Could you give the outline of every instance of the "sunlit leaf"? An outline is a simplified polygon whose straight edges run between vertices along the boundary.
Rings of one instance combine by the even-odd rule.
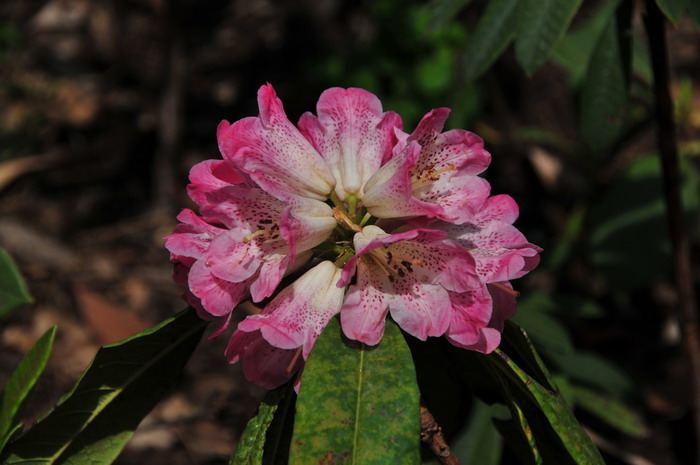
[[[45,368],[51,353],[56,330],[55,326],[47,331],[34,345],[11,375],[6,383],[0,396],[0,450],[2,450],[19,424],[19,417],[25,402]]]
[[[17,441],[10,444],[3,458],[3,464],[57,464],[68,463],[98,465],[112,463],[126,443],[141,420],[171,387],[197,344],[206,325],[191,308],[152,328],[119,342],[101,348],[72,391],[61,399],[52,412],[42,419]]]
[[[602,394],[594,390],[580,386],[573,385],[577,405],[596,416],[611,426],[631,436],[638,437],[643,437],[649,434],[649,430],[642,416],[620,401],[608,395]]]
[[[473,80],[485,71],[498,57],[505,49],[514,37],[517,20],[516,9],[517,11],[518,0],[491,0],[488,4],[469,42],[465,55],[466,66],[465,75],[467,80]]]
[[[0,249],[0,318],[21,305],[31,303],[32,299],[25,283],[15,264],[7,253],[2,249]]]
[[[683,15],[686,9],[686,7],[697,0],[656,0],[656,3],[665,16],[675,23],[679,22]]]
[[[581,4],[583,0],[522,0],[518,8],[518,27],[515,45],[516,57],[527,73],[531,74],[548,59],[553,48],[563,35]]]
[[[351,343],[342,339],[339,322],[333,319],[316,342],[305,367],[296,408],[296,416],[289,465],[306,465],[311,463],[362,464],[420,464],[420,431],[419,394],[412,357],[401,332],[393,322],[387,321],[385,333],[380,343],[374,347]]]
[[[611,143],[620,130],[624,121],[629,91],[629,71],[631,64],[631,34],[629,30],[629,17],[626,22],[620,19],[625,16],[624,2],[615,16],[611,17],[598,39],[588,64],[588,68],[583,86],[581,100],[581,129],[587,143],[595,151],[601,150]]]
[[[291,415],[291,407],[295,395],[290,384],[286,384],[268,393],[259,406],[255,416],[251,418],[242,434],[240,441],[230,460],[230,465],[258,465],[278,463],[285,463],[288,456],[288,451],[283,451],[282,425],[278,428],[272,428],[273,422],[284,424],[286,415]],[[277,460],[284,456],[285,460]]]

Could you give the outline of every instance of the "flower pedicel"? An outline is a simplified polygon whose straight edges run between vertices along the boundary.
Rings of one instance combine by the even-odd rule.
[[[510,283],[538,265],[540,249],[531,243],[512,225],[518,215],[517,204],[507,195],[490,196],[490,184],[479,176],[491,161],[480,137],[463,129],[441,132],[450,110],[443,108],[430,111],[411,134],[403,133],[401,119],[395,112],[383,112],[379,98],[362,89],[328,88],[319,99],[316,115],[305,113],[296,127],[289,121],[271,84],[258,90],[259,116],[220,124],[216,134],[223,160],[206,160],[192,167],[188,194],[198,206],[200,216],[190,210],[181,211],[174,233],[165,239],[175,266],[175,280],[188,288],[185,298],[203,318],[221,321],[212,338],[227,328],[233,309],[248,297],[255,302],[274,296],[260,314],[248,316],[237,326],[225,353],[231,363],[241,360],[246,378],[269,390],[286,382],[299,371],[328,321],[339,312],[344,335],[372,346],[381,340],[388,313],[404,331],[420,339],[442,335],[458,347],[489,353],[498,346],[504,321],[515,314],[515,294]],[[287,287],[277,289],[286,275],[297,278]]]

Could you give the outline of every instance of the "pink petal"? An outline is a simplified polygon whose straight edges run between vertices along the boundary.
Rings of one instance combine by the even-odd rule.
[[[258,95],[260,116],[241,119],[232,125],[223,120],[216,131],[220,150],[225,159],[232,160],[238,168],[251,177],[262,188],[277,198],[284,199],[290,194],[321,200],[325,200],[335,185],[335,179],[323,159],[287,118],[280,101],[271,85],[261,86]]]
[[[412,181],[410,171],[413,167],[420,154],[420,147],[414,140],[404,152],[395,156],[377,171],[365,184],[365,192],[361,202],[371,215],[381,218],[393,218],[424,215],[431,216],[437,216],[441,210],[439,206],[420,201],[413,196],[412,187]]]
[[[303,357],[307,358],[316,340],[330,319],[339,312],[343,300],[344,290],[335,286],[340,276],[340,271],[331,261],[324,261],[308,271],[288,287],[282,290],[265,308],[261,314],[249,316],[239,324],[239,330],[250,332],[260,330],[262,335],[271,345],[283,349],[292,349],[303,346]]]
[[[350,287],[346,295],[340,312],[341,318],[341,325],[344,333],[348,338],[362,342],[369,345],[377,345],[383,336],[386,316],[389,310],[388,299],[392,290],[386,275],[379,270],[374,269],[379,266],[371,260],[361,260],[357,263],[358,275],[357,284]]]
[[[191,199],[201,206],[206,203],[206,193],[214,191],[229,186],[243,183],[246,180],[232,168],[230,162],[222,160],[205,160],[191,167],[189,175],[190,183],[187,187],[187,192]]]
[[[479,342],[483,328],[487,327],[492,315],[492,301],[489,293],[484,284],[469,291],[460,293],[450,293],[451,309],[450,325],[446,335],[450,340],[464,346],[470,346]]]
[[[199,298],[204,309],[209,313],[215,316],[222,316],[232,311],[248,294],[247,289],[249,282],[233,283],[223,280],[214,276],[206,266],[203,260],[198,260],[191,268],[189,274],[189,288],[193,295]]]
[[[337,182],[335,189],[338,196],[343,199],[350,193],[361,195],[364,184],[379,168],[384,160],[390,157],[394,141],[394,126],[400,123],[400,118],[394,113],[383,113],[380,101],[376,96],[362,89],[352,88],[348,89],[332,88],[322,92],[317,107],[318,118],[309,113],[304,114],[299,122],[299,129],[327,162]]]
[[[270,390],[280,386],[289,380],[302,365],[301,359],[297,359],[292,367],[295,354],[295,350],[284,350],[272,346],[263,339],[259,332],[250,333],[237,330],[231,339],[225,353],[227,358],[232,364],[242,359],[244,374],[247,380],[253,382],[262,388]]]
[[[201,258],[206,252],[212,239],[218,235],[225,231],[225,230],[211,224],[205,219],[198,216],[192,211],[188,209],[184,209],[177,218],[181,223],[175,226],[174,233],[164,238],[166,241],[165,246],[172,254],[184,257],[189,257],[197,259]]]

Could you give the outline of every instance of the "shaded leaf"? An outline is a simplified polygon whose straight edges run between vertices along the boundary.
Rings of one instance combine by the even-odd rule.
[[[516,57],[527,73],[531,74],[546,61],[557,42],[561,39],[583,0],[521,0],[518,10],[518,30],[515,45]]]
[[[552,306],[552,302],[548,295],[540,294],[540,296],[547,300],[540,305],[541,299],[537,298],[538,294],[533,294],[530,298],[524,299],[519,305],[519,310],[513,321],[527,330],[538,347],[539,347],[548,354],[552,352],[566,355],[573,353],[574,349],[573,342],[568,332],[563,324],[547,313],[547,308]]]
[[[687,6],[691,4],[697,0],[656,0],[656,3],[665,16],[675,23],[679,22],[683,15],[685,11]]]
[[[563,356],[559,357],[552,355],[551,357],[562,372],[575,381],[599,388],[614,395],[619,396],[629,391],[633,388],[633,383],[622,370],[613,365],[612,363],[592,353],[579,351],[568,356]]]
[[[293,465],[306,465],[311,463],[420,464],[420,435],[419,394],[412,357],[403,336],[394,322],[387,321],[384,335],[380,343],[374,347],[351,343],[342,339],[339,322],[333,318],[317,341],[305,367],[296,407],[296,416],[289,463]]]
[[[687,7],[687,11],[692,21],[697,29],[700,30],[700,2],[694,1],[690,1]]]
[[[552,59],[565,68],[569,74],[572,82],[576,87],[582,82],[585,76],[589,62],[597,41],[620,2],[615,0],[603,2],[591,19],[583,25],[568,31],[555,47],[552,54]]]
[[[619,132],[624,120],[629,91],[628,80],[631,63],[629,23],[629,17],[624,21],[617,19],[625,17],[626,3],[622,4],[615,16],[610,18],[598,39],[588,64],[588,68],[582,90],[581,113],[581,129],[587,143],[594,150],[600,150],[609,145]]]
[[[642,417],[636,412],[620,401],[608,395],[602,394],[591,389],[575,385],[573,387],[577,405],[599,418],[611,426],[631,436],[638,437],[643,437],[649,435],[649,429]]]
[[[17,441],[9,444],[3,464],[52,464],[75,463],[95,465],[111,463],[117,456],[141,420],[170,389],[198,342],[206,325],[191,308],[156,326],[122,341],[101,348],[72,391],[61,399],[55,408]]]
[[[471,0],[432,0],[425,7],[429,15],[427,30],[432,31],[445,25],[450,20],[459,13],[462,9],[468,5]]]
[[[529,358],[528,366],[537,365],[541,374],[545,376],[547,382],[543,384],[526,372],[508,355],[500,348],[489,358],[494,364],[508,379],[512,387],[522,392],[526,391],[531,395],[526,397],[516,395],[509,398],[511,409],[524,427],[526,433],[532,428],[533,439],[528,438],[531,445],[544,455],[549,452],[544,448],[552,447],[551,441],[538,439],[543,430],[533,423],[538,417],[531,417],[528,411],[528,404],[534,403],[543,414],[547,422],[560,441],[573,463],[582,464],[605,464],[599,452],[577,421],[562,395],[556,388],[543,363],[524,331],[514,331],[512,323],[506,333],[511,347],[517,347],[519,356],[524,359]],[[529,347],[529,353],[525,353],[521,348],[525,346]],[[511,395],[515,394],[512,389],[508,389]],[[564,463],[559,458],[556,463]]]
[[[50,356],[57,327],[53,326],[41,336],[11,375],[4,387],[0,399],[0,450],[2,450],[12,435],[20,424],[19,419],[23,405],[45,368]]]
[[[491,0],[488,4],[468,44],[465,56],[466,65],[465,70],[465,76],[467,80],[473,80],[485,71],[498,57],[505,49],[514,37],[517,20],[516,9],[517,11],[518,0]]]
[[[493,421],[494,416],[503,416],[502,411],[506,408],[498,405],[490,406],[478,400],[475,400],[469,421],[465,429],[455,436],[450,445],[454,454],[463,464],[496,465],[500,463],[503,448],[502,439]]]
[[[264,461],[264,456],[267,448],[271,459],[280,455],[277,446],[281,439],[279,435],[275,436],[268,434],[275,419],[288,414],[290,403],[295,395],[290,384],[286,384],[268,393],[260,404],[254,417],[250,419],[243,432],[239,443],[230,460],[230,465],[261,465],[265,463],[275,463],[271,460]]]
[[[32,299],[27,288],[26,284],[10,256],[4,250],[0,248],[0,318],[21,305],[31,303]]]

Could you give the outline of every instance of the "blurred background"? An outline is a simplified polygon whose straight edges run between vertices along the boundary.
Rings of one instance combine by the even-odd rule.
[[[556,381],[610,464],[688,464],[694,459],[689,367],[682,354],[663,202],[659,163],[655,154],[651,71],[641,16],[644,2],[629,2],[636,10],[629,42],[629,72],[622,90],[606,77],[604,30],[617,1],[586,0],[547,62],[529,75],[518,65],[512,45],[495,61],[475,65],[480,48],[474,38],[486,1],[205,0],[3,0],[0,4],[0,246],[13,255],[36,301],[0,321],[0,382],[4,381],[34,342],[51,325],[58,324],[57,342],[49,366],[30,402],[27,422],[35,420],[68,391],[99,347],[157,323],[184,307],[161,239],[172,231],[178,210],[193,206],[184,192],[189,168],[200,160],[219,157],[215,136],[217,123],[257,114],[256,91],[265,82],[273,83],[293,123],[305,111],[313,111],[319,94],[329,86],[362,87],[379,95],[385,109],[400,112],[408,133],[432,107],[451,107],[448,127],[470,129],[483,137],[494,161],[485,174],[494,192],[513,195],[522,211],[516,226],[545,250],[540,267],[514,285],[522,293],[517,322],[526,328],[556,376]],[[240,366],[229,366],[223,355],[229,333],[200,345],[177,388],[145,419],[117,464],[224,464],[264,392],[243,379]],[[667,26],[688,230],[692,238],[692,260],[697,264],[700,241],[698,169],[700,150],[700,34],[688,17]],[[446,432],[456,443],[481,420],[474,415]],[[616,118],[602,118],[590,102],[617,105]]]

